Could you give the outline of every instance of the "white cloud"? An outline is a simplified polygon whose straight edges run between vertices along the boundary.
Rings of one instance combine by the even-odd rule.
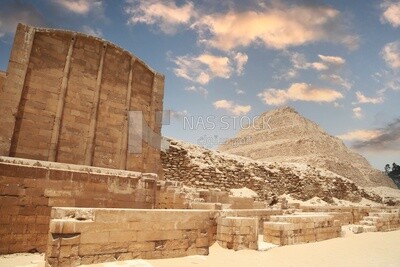
[[[314,63],[309,63],[309,66],[314,69],[318,71],[327,70],[329,68],[325,63],[317,62],[312,62]]]
[[[241,95],[245,94],[245,91],[240,89],[236,89],[235,91],[237,95]]]
[[[353,108],[353,116],[358,119],[364,118],[362,117],[364,116],[363,113],[362,108],[360,107],[357,107]]]
[[[18,23],[23,23],[28,24],[34,26],[45,26],[44,18],[34,6],[28,3],[25,3],[21,1],[11,1],[13,2],[8,1],[1,4],[0,13],[0,38],[8,34],[15,33]]]
[[[373,139],[381,135],[382,134],[380,130],[353,130],[355,131],[350,131],[344,134],[336,136],[339,138],[345,141],[365,141]]]
[[[384,98],[382,96],[376,97],[374,98],[365,96],[362,92],[358,91],[356,92],[357,102],[353,102],[353,104],[363,104],[368,103],[375,104],[379,104],[384,102]]]
[[[90,35],[98,37],[102,37],[103,35],[102,30],[98,28],[93,28],[87,25],[83,25],[85,26],[82,26],[82,31],[87,34]]]
[[[394,27],[399,27],[400,25],[400,2],[386,1],[384,1],[381,5],[381,6],[383,13],[381,17],[381,22],[384,23],[388,22],[389,23]]]
[[[287,5],[282,2],[274,1],[273,3],[257,10],[241,11],[230,10],[225,13],[218,13],[203,15],[191,27],[198,30],[200,38],[200,42],[213,47],[227,51],[235,48],[248,46],[252,44],[262,44],[269,48],[280,49],[285,49],[289,47],[302,45],[318,41],[330,41],[337,42],[339,40],[346,45],[353,48],[357,45],[358,36],[353,36],[346,34],[346,27],[342,25],[340,11],[327,6],[317,5]]]
[[[201,87],[191,86],[190,87],[186,87],[184,90],[186,91],[199,93],[203,95],[205,97],[207,97],[208,93],[208,90],[200,86]]]
[[[332,89],[326,88],[322,88],[314,87],[309,84],[303,83],[294,83],[287,89],[273,89],[275,88],[266,89],[262,92],[257,95],[265,104],[272,105],[280,105],[284,104],[289,101],[299,101],[322,102],[333,102],[338,99],[343,98],[343,95],[339,92]]]
[[[389,89],[397,91],[400,90],[400,79],[399,70],[393,69],[389,69],[391,70],[383,70],[372,75],[372,78],[377,82],[383,84],[383,87],[377,93],[382,94]]]
[[[70,12],[82,15],[85,15],[95,10],[101,10],[104,8],[103,5],[103,1],[101,0],[54,0],[55,2]]]
[[[329,81],[335,84],[341,85],[343,87],[348,90],[349,90],[352,88],[352,84],[347,80],[343,78],[339,75],[335,74],[323,74],[322,76],[321,74],[321,79]]]
[[[244,67],[248,60],[248,55],[244,53],[238,52],[233,58],[236,64],[236,71],[237,75],[242,75],[244,70]]]
[[[327,63],[330,64],[337,65],[341,65],[345,64],[346,60],[341,57],[335,56],[329,56],[321,55],[319,54],[318,56],[322,61]]]
[[[240,105],[236,104],[232,101],[228,101],[228,100],[223,99],[215,102],[213,104],[216,109],[221,109],[225,110],[230,113],[237,116],[244,115],[251,111],[251,106],[249,105],[243,106],[245,105]]]
[[[195,14],[194,6],[192,2],[188,2],[178,7],[174,1],[146,0],[128,0],[124,9],[125,13],[129,15],[128,23],[133,24],[142,23],[150,25],[157,25],[165,34],[175,34],[179,26],[187,25]]]
[[[187,55],[183,56],[179,56],[171,60],[177,65],[175,69],[174,67],[174,72],[177,76],[203,85],[208,83],[212,78],[218,77],[226,79],[230,78],[233,70],[231,62],[228,57],[218,56],[212,55],[207,53],[196,56],[191,56]]]
[[[312,62],[308,62],[304,55],[304,54],[299,53],[295,52],[291,54],[289,54],[294,69],[314,69],[318,71],[325,71],[333,67],[338,67],[342,66],[346,62],[343,58],[335,56],[331,56],[319,55],[318,56],[321,60],[322,61]]]
[[[393,69],[399,69],[400,67],[400,41],[394,41],[396,42],[392,42],[385,45],[381,52],[381,54],[383,58],[389,67]]]

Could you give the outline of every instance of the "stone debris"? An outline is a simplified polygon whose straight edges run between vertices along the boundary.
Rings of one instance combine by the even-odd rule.
[[[267,163],[208,149],[176,140],[168,139],[170,144],[169,149],[160,153],[164,172],[164,179],[181,182],[186,186],[201,189],[229,191],[245,187],[255,192],[258,196],[257,200],[266,201],[270,204],[276,203],[280,195],[289,194],[294,198],[304,201],[316,198],[334,205],[334,198],[354,202],[358,202],[365,198],[381,204],[383,198],[372,192],[368,192],[350,180],[331,172],[303,164],[291,164]]]

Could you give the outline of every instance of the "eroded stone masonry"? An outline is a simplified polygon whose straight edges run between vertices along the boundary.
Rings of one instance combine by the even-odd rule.
[[[263,240],[278,245],[289,245],[341,237],[341,226],[353,224],[353,232],[390,231],[400,228],[399,208],[393,200],[388,201],[337,174],[309,166],[293,166],[278,164],[266,164],[245,158],[211,151],[169,139],[170,147],[161,153],[159,149],[161,126],[159,113],[163,106],[164,76],[156,72],[135,56],[107,41],[80,33],[61,30],[35,28],[20,24],[17,29],[7,72],[0,72],[0,109],[2,116],[0,128],[0,254],[23,252],[45,252],[46,263],[50,266],[71,266],[140,258],[145,259],[178,257],[190,255],[208,255],[210,246],[217,242],[223,248],[236,250],[247,249],[258,250]],[[357,202],[363,199],[375,200],[376,206],[310,206],[288,201],[287,193],[301,201],[317,197],[331,204],[338,200]],[[142,119],[130,120],[129,111],[142,112]]]

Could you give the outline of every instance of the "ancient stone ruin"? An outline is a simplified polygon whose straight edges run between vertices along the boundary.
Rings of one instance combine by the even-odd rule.
[[[390,207],[383,197],[338,174],[317,167],[264,162],[210,150],[170,139],[168,149],[160,152],[161,112],[163,107],[164,76],[154,71],[137,57],[107,41],[80,33],[61,30],[35,28],[20,24],[17,29],[7,72],[0,72],[0,107],[2,114],[0,133],[0,254],[23,252],[43,252],[48,266],[66,266],[137,259],[155,259],[209,254],[209,248],[215,243],[226,249],[240,250],[244,249],[259,250],[264,241],[276,245],[286,245],[314,242],[341,236],[341,226],[352,224],[354,232],[389,231],[400,228],[399,208],[393,200]],[[312,205],[290,201],[289,195],[300,201],[308,201],[316,198],[331,205]],[[374,206],[357,205],[363,200],[373,201]],[[353,205],[340,206],[341,201],[347,201]]]

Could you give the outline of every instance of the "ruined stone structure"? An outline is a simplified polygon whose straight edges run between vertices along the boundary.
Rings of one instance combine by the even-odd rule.
[[[162,177],[159,147],[161,124],[158,114],[162,109],[163,102],[164,76],[154,71],[137,57],[107,41],[80,33],[62,30],[34,28],[20,23],[17,28],[9,62],[7,73],[0,72],[0,110],[1,114],[0,137],[0,253],[36,251],[44,252],[46,247],[51,207],[94,207],[117,208],[156,208],[157,173]],[[128,111],[139,112],[143,117],[136,116],[137,121],[128,121]],[[131,147],[137,148],[131,153]]]
[[[228,249],[259,249],[258,236],[264,233],[267,239],[280,245],[316,241],[339,236],[341,225],[358,224],[356,231],[388,231],[400,228],[399,209],[391,207],[312,207],[290,202],[280,195],[289,193],[297,199],[306,200],[317,196],[329,202],[335,197],[356,202],[364,197],[381,203],[382,198],[365,190],[339,175],[309,166],[290,166],[282,164],[267,164],[250,159],[208,150],[171,140],[171,147],[162,154],[162,165],[158,146],[161,123],[156,113],[162,110],[164,77],[152,70],[138,58],[106,41],[79,33],[60,30],[34,28],[19,24],[17,30],[7,73],[0,72],[0,109],[2,116],[0,127],[0,254],[20,252],[45,252],[46,263],[50,266],[69,266],[141,258],[145,259],[177,257],[191,255],[207,255],[211,245],[215,242]],[[143,118],[129,115],[128,111],[142,112]],[[307,212],[323,213],[314,215],[312,223]],[[244,194],[231,194],[235,188]],[[129,153],[132,146],[137,153]],[[165,179],[161,179],[165,170]]]
[[[161,134],[161,117],[156,115],[158,111],[162,111],[164,83],[164,76],[154,71],[138,58],[126,51],[107,41],[80,33],[61,30],[34,28],[19,24],[16,32],[5,81],[0,91],[0,111],[2,115],[0,130],[0,155],[57,162],[144,172],[160,173],[160,162],[156,136]],[[129,145],[141,148],[141,153],[128,153],[128,111],[142,111],[144,121],[131,122],[131,131],[143,131],[143,138],[134,138]]]
[[[332,238],[339,237],[341,232],[340,220],[334,220],[333,216],[325,214],[311,213],[302,213],[304,214],[285,215],[271,216],[270,222],[264,222],[264,231],[263,235],[264,241],[279,245],[289,245],[321,241]]]
[[[261,114],[251,127],[242,128],[237,135],[220,146],[218,149],[224,152],[266,162],[280,162],[301,163],[327,170],[349,179],[359,186],[384,186],[393,188],[397,188],[393,181],[379,170],[374,169],[364,157],[347,148],[343,142],[338,138],[330,135],[315,123],[304,117],[290,107],[281,107]]]
[[[155,184],[158,175],[127,171],[49,162],[0,157],[0,254],[34,251],[45,252],[48,239],[48,235],[51,207],[94,207],[117,208],[154,208],[155,202]]]
[[[357,202],[364,198],[370,199],[381,203],[382,199],[377,195],[366,192],[363,188],[358,186],[352,181],[334,173],[306,165],[300,166],[275,163],[267,163],[238,156],[211,150],[195,145],[186,143],[176,140],[169,139],[170,145],[166,151],[161,152],[161,157],[164,170],[164,177],[168,180],[179,181],[187,186],[212,190],[216,188],[226,191],[236,188],[248,187],[258,193],[260,200],[269,201],[275,197],[284,194],[290,194],[297,199],[306,200],[316,196],[330,203],[333,197]]]

